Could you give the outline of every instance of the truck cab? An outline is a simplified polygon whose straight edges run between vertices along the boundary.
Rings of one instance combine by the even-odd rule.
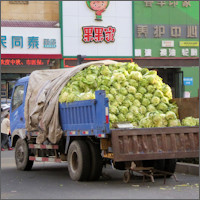
[[[26,93],[28,85],[29,77],[29,76],[22,78],[17,81],[13,89],[11,100],[10,111],[10,119],[11,123],[10,125],[12,137],[12,146],[14,146],[16,142],[17,138],[21,136],[23,139],[25,136],[25,124],[24,110]],[[23,130],[24,130],[24,131],[20,131]],[[23,132],[23,134],[21,133]]]

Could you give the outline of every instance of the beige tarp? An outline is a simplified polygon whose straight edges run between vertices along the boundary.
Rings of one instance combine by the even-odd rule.
[[[64,69],[40,70],[35,71],[31,73],[28,86],[25,103],[25,115],[26,127],[27,131],[39,130],[39,135],[37,136],[36,143],[41,145],[47,138],[52,144],[56,144],[60,139],[63,132],[59,123],[59,103],[58,101],[59,95],[62,89],[67,83],[70,79],[72,77],[78,72],[83,69],[93,64],[96,65],[106,65],[118,63],[117,62],[109,60],[101,60],[103,61],[90,62],[82,64],[72,68]]]

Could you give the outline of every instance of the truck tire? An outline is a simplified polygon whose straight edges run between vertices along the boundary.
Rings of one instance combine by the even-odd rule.
[[[33,165],[34,161],[30,161],[29,159],[30,151],[28,148],[28,145],[26,141],[20,138],[20,139],[17,140],[15,148],[15,159],[16,165],[18,170],[26,171],[31,170]]]
[[[118,170],[126,170],[125,162],[115,162],[114,167]]]
[[[165,167],[165,160],[161,159],[163,160],[147,160],[143,161],[143,166],[146,167],[155,167],[153,168],[161,171],[164,171]]]
[[[89,179],[87,180],[92,181],[98,180],[102,173],[103,164],[103,160],[101,155],[100,148],[96,145],[89,141],[87,142],[89,147],[91,160],[91,168],[89,178]]]
[[[163,171],[169,172],[173,174],[174,174],[176,168],[176,164],[177,160],[175,159],[165,159],[165,170]],[[167,175],[168,178],[172,176],[173,175]]]
[[[85,141],[79,140],[75,141],[73,141],[70,145],[67,157],[68,163],[68,168],[69,174],[71,179],[75,181],[87,181],[89,177],[90,171],[91,162],[90,161],[90,154],[88,146]]]

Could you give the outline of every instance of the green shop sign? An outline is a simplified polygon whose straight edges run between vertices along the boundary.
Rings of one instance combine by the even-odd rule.
[[[134,15],[135,43],[135,57],[168,57],[166,58],[175,57],[198,57],[199,47],[199,1],[134,1]]]

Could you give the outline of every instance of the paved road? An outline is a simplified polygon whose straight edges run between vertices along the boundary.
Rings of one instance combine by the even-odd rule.
[[[14,155],[14,151],[5,151],[1,153],[1,198],[4,199],[112,199],[184,199],[199,199],[199,177],[197,176],[181,174],[175,174],[180,182],[177,182],[172,178],[167,179],[166,184],[163,184],[163,179],[156,179],[154,184],[150,181],[142,182],[142,177],[137,176],[128,183],[127,184],[122,181],[124,171],[113,170],[109,167],[103,170],[105,173],[110,175],[111,179],[110,180],[103,178],[96,182],[80,182],[72,181],[69,176],[66,163],[57,164],[51,163],[34,163],[32,171],[27,172],[17,171],[15,166]]]

